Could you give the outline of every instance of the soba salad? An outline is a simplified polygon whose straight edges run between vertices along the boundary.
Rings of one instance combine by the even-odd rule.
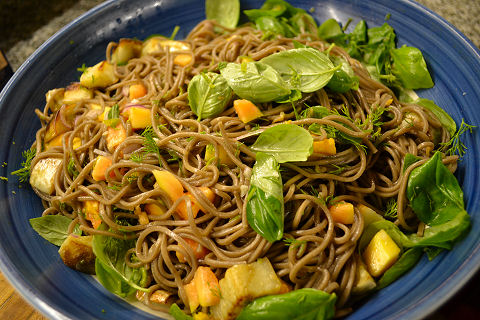
[[[310,8],[296,8],[282,0],[268,0],[258,9],[240,10],[239,1],[206,0],[206,20],[198,23],[183,40],[176,39],[177,26],[171,36],[153,35],[145,39],[120,39],[107,45],[105,59],[92,66],[79,66],[79,81],[47,92],[45,107],[35,110],[41,124],[32,147],[25,152],[23,168],[13,173],[30,183],[46,209],[29,222],[40,235],[59,247],[59,256],[68,267],[94,275],[106,290],[129,300],[138,300],[151,309],[168,312],[177,319],[328,319],[349,314],[365,297],[385,287],[410,271],[424,254],[430,259],[451,248],[469,229],[470,219],[464,207],[463,193],[453,173],[466,149],[459,136],[474,127],[462,122],[459,126],[443,109],[430,100],[418,97],[414,90],[434,85],[420,49],[397,45],[395,32],[387,22],[378,26],[367,26],[365,21],[350,21],[342,25],[333,19],[316,21]]]

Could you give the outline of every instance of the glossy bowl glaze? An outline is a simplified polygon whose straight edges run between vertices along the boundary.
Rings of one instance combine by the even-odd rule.
[[[0,127],[0,176],[9,177],[9,182],[0,181],[0,268],[9,280],[28,301],[48,317],[54,319],[151,319],[155,317],[132,306],[103,289],[92,277],[76,272],[64,266],[57,253],[58,248],[48,243],[35,233],[29,225],[28,219],[39,216],[42,211],[41,201],[27,185],[19,185],[10,172],[18,168],[22,160],[21,153],[30,146],[40,125],[33,111],[37,108],[43,108],[46,93],[49,89],[65,86],[79,78],[78,68],[83,64],[92,65],[103,59],[108,42],[124,37],[135,37],[142,39],[153,33],[169,35],[176,24],[181,26],[178,38],[184,37],[193,26],[204,18],[204,0],[144,0],[134,1],[122,0],[105,2],[74,21],[56,34],[36,51],[15,74],[0,95],[0,111],[2,121]],[[390,13],[389,22],[396,30],[399,43],[415,46],[422,50],[435,82],[435,88],[419,92],[421,96],[434,100],[448,111],[458,124],[463,117],[470,124],[480,125],[480,55],[475,46],[446,21],[417,3],[404,0],[371,0],[353,1],[331,0],[290,1],[293,5],[307,9],[314,8],[313,14],[319,22],[332,17],[344,23],[352,17],[354,26],[359,19],[365,19],[370,27],[383,24]],[[472,231],[450,252],[445,252],[429,263],[425,256],[415,268],[399,280],[375,295],[347,319],[416,319],[431,313],[463,286],[480,266],[480,232],[479,191],[480,169],[479,146],[480,138],[478,130],[463,139],[469,151],[460,163],[457,175],[463,187],[467,209],[472,217]],[[262,1],[242,1],[242,9],[258,8]]]

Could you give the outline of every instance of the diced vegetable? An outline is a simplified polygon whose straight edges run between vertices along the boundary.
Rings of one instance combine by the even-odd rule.
[[[55,113],[52,119],[48,124],[45,132],[44,141],[48,142],[54,138],[72,129],[67,122],[67,117],[66,113],[69,113],[64,109],[69,109],[69,106],[65,106],[57,111]]]
[[[60,108],[63,104],[63,100],[65,89],[63,88],[56,88],[58,89],[53,89],[48,91],[46,94],[46,100],[47,104],[50,104],[50,109],[53,113],[54,112],[60,109]]]
[[[183,196],[184,190],[183,186],[180,182],[176,177],[176,176],[168,171],[162,170],[163,171],[157,170],[153,170],[152,172],[156,180],[157,187],[164,191],[169,197],[173,204],[177,199]]]
[[[335,141],[333,138],[326,138],[328,139],[314,141],[313,144],[313,152],[315,153],[319,153],[325,155],[334,155],[336,154],[336,150]]]
[[[361,260],[362,259],[357,259],[357,265],[356,272],[355,281],[354,285],[352,289],[352,294],[360,295],[368,292],[372,290],[376,287],[376,283],[372,276],[369,273],[365,265]]]
[[[193,279],[192,281],[184,286],[184,289],[186,293],[188,300],[189,305],[191,312],[193,312],[197,309],[199,305],[198,294],[196,289],[196,285]]]
[[[186,51],[190,50],[190,46],[188,43],[184,42],[166,39],[162,37],[153,37],[143,42],[143,47],[141,53],[142,56],[149,55],[154,55],[165,50],[168,46],[170,52],[182,51]]]
[[[206,248],[194,240],[188,238],[184,238],[185,242],[187,242],[188,246],[193,250],[194,254],[197,259],[202,259],[211,251]],[[184,256],[180,252],[176,252],[176,255],[180,262],[186,262],[186,260]]]
[[[217,278],[213,272],[209,267],[199,266],[195,273],[194,280],[198,296],[199,304],[204,307],[212,306],[218,304],[220,299],[220,294],[219,283]]]
[[[139,84],[134,84],[129,87],[129,96],[130,100],[132,100],[140,98],[146,95],[147,93],[147,88],[141,83],[137,83]]]
[[[128,118],[131,124],[133,129],[144,129],[147,127],[152,126],[150,114],[150,109],[143,108],[141,107],[131,107],[126,110],[125,114]]]
[[[106,175],[105,175],[107,170],[112,164],[112,159],[108,157],[104,156],[98,156],[95,164],[92,170],[92,176],[95,181],[102,181],[106,179]]]
[[[372,209],[362,204],[358,204],[357,207],[364,220],[364,229],[370,224],[376,221],[384,220],[383,219],[383,217],[377,213]]]
[[[179,54],[175,56],[173,63],[180,66],[184,67],[188,65],[192,60],[192,56],[188,54]]]
[[[64,134],[64,133],[61,134],[56,136],[50,140],[50,141],[45,144],[45,146],[47,150],[53,147],[57,147],[62,146],[62,141]]]
[[[94,229],[98,229],[102,222],[99,211],[99,202],[95,200],[88,200],[83,203],[83,207],[85,215],[85,218],[91,222]]]
[[[82,142],[80,138],[78,137],[74,137],[72,143],[72,147],[74,150],[80,148],[82,144]]]
[[[390,267],[396,262],[399,256],[401,250],[398,246],[392,239],[385,230],[382,229],[376,233],[368,245],[363,254],[363,258],[369,272],[372,276],[377,277],[381,275]]]
[[[223,279],[219,282],[220,286],[221,298],[219,304],[211,308],[211,312],[214,319],[219,320],[224,320],[235,319],[245,305],[252,300],[259,297],[267,295],[277,294],[281,293],[284,288],[281,281],[276,274],[268,259],[264,258],[250,264],[241,264],[228,268]]]
[[[353,204],[343,201],[341,201],[329,207],[330,214],[332,215],[332,218],[335,222],[345,224],[352,224],[354,221],[354,209]]]
[[[110,127],[108,127],[107,136],[106,135],[107,146],[108,150],[112,153],[114,152],[118,145],[119,145],[126,139],[127,135],[126,131],[122,124],[122,123],[119,122],[114,128]]]
[[[140,207],[141,206],[137,206],[134,210],[134,214],[138,216],[139,217],[138,221],[140,225],[145,225],[149,223],[150,222],[148,217],[146,213],[147,212],[142,211]]]
[[[79,236],[74,234],[70,234],[62,244],[59,250],[59,254],[64,264],[71,268],[85,273],[94,274],[95,272],[95,256],[93,252],[92,245],[93,236]]]
[[[30,177],[30,184],[35,188],[44,193],[48,194],[52,194],[55,190],[54,181],[56,172],[61,164],[63,160],[54,158],[45,158],[38,161],[33,169],[32,169]]]
[[[111,60],[113,64],[122,65],[127,64],[130,59],[139,57],[142,49],[142,42],[138,40],[130,39],[120,39],[118,44],[112,53]]]
[[[83,73],[80,78],[80,84],[88,88],[97,88],[95,87],[103,88],[107,87],[117,82],[118,79],[114,72],[114,66],[106,61],[102,61],[92,67],[87,68]]]
[[[196,320],[209,320],[211,319],[207,313],[203,312],[197,312],[199,313],[194,313],[193,315],[193,319]]]
[[[236,99],[238,100],[234,100],[234,108],[238,116],[238,117],[242,122],[247,123],[253,120],[263,116],[263,115],[259,108],[254,104],[250,101],[245,99]]]
[[[152,203],[147,203],[149,204],[145,204],[144,209],[148,215],[163,215],[165,212],[165,210],[160,206],[156,204]]]
[[[195,198],[191,193],[187,192],[186,195],[188,195],[191,200],[192,209],[193,217],[195,218],[200,210],[204,210],[203,209],[198,203]],[[177,210],[178,213],[182,219],[186,220],[188,219],[188,215],[187,206],[185,201],[183,201],[178,205]],[[210,188],[206,187],[199,187],[199,189],[205,196],[210,202],[213,202],[215,198],[215,194]]]
[[[235,165],[234,164],[234,163],[228,155],[224,148],[223,147],[219,145],[218,148],[218,163],[222,165],[231,166]],[[213,144],[209,144],[206,146],[205,153],[205,159],[206,163],[210,163],[215,157],[215,148]]]
[[[79,83],[72,83],[71,85],[67,86],[64,93],[63,102],[66,104],[70,104],[93,98],[93,91],[90,89],[83,86]]]

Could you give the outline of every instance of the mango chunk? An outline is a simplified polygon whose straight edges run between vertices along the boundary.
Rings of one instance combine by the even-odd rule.
[[[190,192],[185,193],[186,196],[187,194],[190,199],[192,208],[192,213],[194,218],[195,218],[200,210],[205,211],[200,205],[195,198]],[[188,214],[187,205],[185,201],[183,201],[178,205],[177,210],[177,212],[182,219],[187,220],[188,218]],[[210,188],[206,187],[199,187],[199,189],[205,196],[212,204],[215,198],[215,194]]]
[[[334,155],[336,154],[336,150],[335,141],[333,138],[326,138],[328,139],[314,141],[313,144],[313,152],[316,153],[329,156],[330,155]]]
[[[338,223],[347,224],[352,224],[354,221],[354,208],[353,204],[343,201],[341,201],[329,207],[329,210],[333,220]]]
[[[83,203],[83,209],[85,214],[85,218],[91,222],[94,229],[98,229],[102,222],[99,211],[99,202],[95,200],[88,200]]]
[[[192,281],[184,286],[184,289],[186,293],[188,300],[189,305],[191,312],[193,312],[197,309],[199,305],[198,296],[195,283],[192,279]]]
[[[126,110],[125,114],[128,118],[131,124],[133,129],[144,129],[152,125],[150,114],[150,109],[148,109],[140,107],[131,107]]]
[[[153,170],[152,172],[156,180],[157,187],[163,190],[169,197],[173,204],[178,198],[183,196],[184,189],[182,185],[179,181],[174,174],[164,170]]]
[[[38,161],[35,166],[32,170],[29,181],[32,186],[37,189],[44,193],[48,194],[52,194],[55,189],[54,182],[56,173],[58,169],[62,162],[62,159],[50,158],[45,158]]]
[[[115,70],[114,66],[110,63],[106,61],[102,61],[92,67],[87,68],[83,73],[80,78],[80,84],[88,88],[94,88],[98,87],[101,88],[105,88],[115,83],[119,80],[114,71]]]
[[[234,108],[238,116],[238,117],[242,122],[247,123],[253,120],[263,116],[263,115],[259,108],[250,101],[249,100],[241,99],[236,99],[238,100],[234,100]]]
[[[122,124],[122,123],[119,122],[114,128],[108,126],[106,139],[107,143],[107,147],[110,152],[113,153],[118,146],[119,145],[126,139],[127,135],[126,131]]]
[[[218,148],[218,163],[222,165],[230,166],[234,166],[235,165],[231,158],[229,157],[227,153],[223,147],[219,145]],[[205,152],[205,156],[204,158],[207,164],[214,160],[215,156],[215,148],[213,144],[208,144],[206,147]]]
[[[363,258],[367,267],[368,272],[373,276],[377,277],[381,275],[396,262],[399,256],[401,250],[385,230],[382,229],[376,233],[368,245],[363,254]]]
[[[92,170],[92,178],[96,181],[101,181],[106,180],[106,172],[108,168],[112,165],[112,159],[108,157],[102,156],[98,156],[95,164]]]

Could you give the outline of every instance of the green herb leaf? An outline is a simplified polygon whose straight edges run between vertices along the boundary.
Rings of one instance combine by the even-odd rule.
[[[423,253],[422,248],[413,248],[404,252],[400,257],[382,276],[377,283],[377,289],[381,289],[387,286],[399,278],[408,271],[415,266],[420,259]]]
[[[295,290],[284,294],[267,296],[256,299],[251,303],[244,307],[237,320],[265,320],[269,319],[284,320],[320,320],[333,318],[335,311],[335,307],[336,295],[327,293],[323,291],[310,288],[304,288],[299,290]]]
[[[113,128],[117,126],[117,125],[120,121],[119,117],[120,117],[119,105],[118,104],[114,104],[116,105],[113,105],[107,114],[107,119],[105,120],[104,121],[105,124]]]
[[[96,256],[96,265],[101,271],[101,275],[97,274],[101,283],[109,290],[113,290],[112,292],[121,296],[125,297],[133,293],[137,290],[147,291],[145,287],[147,280],[147,273],[144,267],[136,268],[129,267],[125,262],[126,252],[135,246],[135,239],[123,240],[98,234],[93,236],[93,250]],[[107,229],[103,224],[100,229]],[[131,288],[126,287],[127,285]]]
[[[318,35],[321,39],[326,40],[332,40],[337,39],[343,36],[344,32],[339,24],[335,19],[331,18],[332,19],[328,19],[321,24],[318,29]]]
[[[335,71],[340,67],[335,67],[328,57],[324,53],[312,48],[300,48],[298,49],[293,49],[276,53],[263,58],[260,62],[267,64],[276,70],[285,82],[289,85],[290,89],[296,89],[305,92],[314,92],[325,86],[330,81]]]
[[[401,82],[404,88],[410,89],[431,88],[434,84],[432,80],[425,61],[421,52],[418,48],[404,46],[397,49],[393,49],[390,53],[393,61],[392,72]]]
[[[27,182],[30,176],[32,168],[31,167],[31,163],[36,154],[36,149],[31,148],[33,149],[28,149],[22,152],[22,156],[24,160],[21,164],[21,168],[15,171],[11,172],[12,175],[14,175],[18,176],[19,181],[22,182]]]
[[[228,84],[239,97],[258,103],[274,101],[281,98],[289,95],[291,91],[287,83],[285,82],[277,71],[269,65],[259,62],[248,62],[243,64],[229,63],[222,69],[220,71],[222,75],[226,80]],[[244,69],[242,71],[242,65],[244,65]]]
[[[42,217],[34,218],[30,219],[29,221],[33,229],[41,236],[48,241],[57,246],[61,246],[62,244],[68,236],[68,227],[72,221],[70,218],[60,215],[47,215]],[[73,233],[78,235],[82,234],[78,226],[74,229]]]
[[[456,130],[456,124],[449,114],[431,100],[422,98],[421,98],[413,102],[414,103],[421,106],[430,111],[435,115],[442,125],[449,133],[452,138],[455,134]]]
[[[284,227],[283,223],[284,219],[283,192],[282,181],[279,169],[279,165],[273,156],[258,151],[256,162],[253,169],[250,185],[246,201],[247,220],[252,229],[269,241],[272,242],[282,239]]]
[[[224,77],[217,73],[210,72],[197,75],[193,77],[188,86],[188,93],[189,103],[192,110],[198,117],[198,121],[204,118],[213,117],[217,115],[223,111],[230,100],[232,95],[232,91]]]
[[[221,25],[227,28],[234,28],[237,26],[240,14],[240,0],[205,0],[206,12],[206,18],[210,20],[215,20]]]
[[[278,162],[281,163],[295,161],[306,161],[313,151],[313,139],[310,133],[301,127],[293,124],[282,124],[269,128],[260,134],[256,141],[251,147],[251,149],[257,152],[263,152],[275,157]]]
[[[355,74],[353,70],[348,62],[342,58],[334,56],[332,56],[331,59],[335,66],[340,66],[340,69],[336,70],[333,75],[330,81],[328,82],[327,87],[335,92],[344,93],[350,90],[358,90],[359,86],[359,78]]]
[[[192,320],[194,319],[190,316],[184,313],[176,303],[173,303],[170,307],[169,312],[174,318],[176,320]]]

